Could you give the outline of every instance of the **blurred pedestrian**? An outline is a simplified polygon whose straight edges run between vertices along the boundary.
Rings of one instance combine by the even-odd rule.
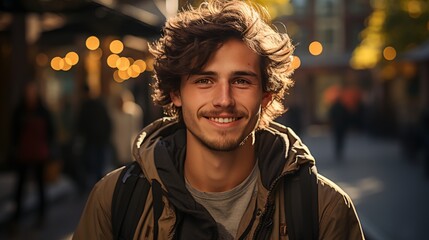
[[[291,61],[294,48],[288,35],[275,31],[267,21],[267,12],[249,1],[229,0],[204,1],[198,8],[190,8],[167,20],[162,37],[149,47],[155,58],[155,78],[153,98],[171,118],[162,118],[148,125],[136,138],[133,153],[136,161],[125,168],[113,171],[97,183],[91,193],[75,233],[72,239],[199,239],[363,239],[360,223],[350,197],[336,185],[316,172],[315,159],[293,130],[272,121],[285,111],[282,100],[286,92],[292,84],[290,77],[292,70]]]
[[[111,156],[111,143],[112,125],[111,118],[104,102],[100,97],[96,97],[91,94],[91,90],[88,85],[84,85],[83,90],[84,96],[78,111],[76,123],[77,125],[77,132],[78,138],[82,147],[82,153],[83,163],[86,167],[87,173],[87,183],[90,185],[102,178],[109,163],[108,161]]]
[[[342,161],[344,156],[344,148],[348,130],[349,130],[350,120],[350,113],[348,109],[342,101],[341,97],[337,97],[330,107],[329,111],[330,129],[331,127],[332,134],[334,141],[334,148],[335,156],[337,161]]]
[[[143,122],[143,112],[140,106],[134,102],[134,98],[131,92],[126,90],[122,90],[122,91],[114,96],[113,108],[111,112],[112,120],[114,126],[112,140],[114,144],[115,156],[116,161],[116,165],[122,166],[132,161],[131,151],[132,149],[132,143],[135,138],[141,129]]]
[[[15,189],[15,209],[14,220],[17,221],[19,220],[23,210],[24,185],[32,174],[34,174],[38,191],[38,214],[40,223],[43,219],[45,214],[46,205],[45,182],[45,172],[47,164],[53,153],[54,139],[54,127],[51,114],[47,107],[43,103],[37,86],[35,82],[28,82],[24,88],[23,95],[13,114],[11,133],[12,137],[12,145],[13,161],[17,174],[17,183]]]

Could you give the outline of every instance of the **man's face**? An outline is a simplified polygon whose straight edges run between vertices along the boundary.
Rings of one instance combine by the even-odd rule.
[[[182,108],[183,119],[187,129],[188,142],[200,144],[212,150],[223,151],[230,151],[235,149],[252,133],[259,122],[261,107],[265,107],[271,99],[271,95],[263,92],[261,80],[260,57],[240,40],[232,39],[225,42],[212,56],[200,72],[190,75],[182,76],[181,80],[180,91],[171,93],[171,97],[175,106]]]

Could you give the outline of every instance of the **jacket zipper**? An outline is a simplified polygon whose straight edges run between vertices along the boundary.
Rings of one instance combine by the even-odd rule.
[[[273,212],[275,211],[275,207],[274,203],[272,199],[272,192],[276,186],[279,180],[288,175],[294,172],[295,171],[287,171],[282,174],[275,179],[268,192],[267,197],[267,201],[265,205],[265,210],[261,217],[262,220],[263,218],[263,222],[260,222],[256,228],[255,231],[253,238],[254,240],[261,239],[262,236],[259,236],[263,233],[262,230],[266,230],[273,222],[272,217]],[[268,218],[265,217],[268,216]]]

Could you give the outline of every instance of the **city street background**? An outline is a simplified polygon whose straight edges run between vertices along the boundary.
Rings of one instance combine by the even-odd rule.
[[[154,59],[147,46],[160,37],[165,21],[190,4],[197,7],[203,0],[74,0],[70,1],[28,0],[0,0],[0,239],[26,239],[59,240],[70,239],[78,221],[90,189],[102,170],[106,172],[131,160],[130,145],[138,131],[163,115],[162,108],[154,104],[151,96],[154,70]],[[293,70],[294,85],[283,100],[288,112],[277,120],[293,128],[309,147],[316,159],[319,172],[339,184],[353,199],[368,240],[390,240],[429,239],[426,235],[429,209],[429,0],[251,0],[265,6],[274,28],[289,35],[295,48],[290,65]],[[18,204],[13,201],[17,179],[14,167],[19,166],[18,155],[30,152],[18,149],[18,138],[35,143],[45,142],[31,139],[37,135],[15,128],[15,124],[29,119],[23,109],[23,90],[32,85],[52,118],[53,132],[47,149],[51,150],[48,172],[38,179],[46,178],[48,207],[44,219],[38,216],[35,176],[25,189],[22,218],[16,222],[10,221]],[[87,133],[99,129],[104,148],[99,152],[109,163],[95,167],[91,152],[93,145]],[[335,153],[331,126],[335,127],[338,139],[346,132],[344,154],[340,159]],[[32,148],[33,143],[19,145]],[[44,128],[26,127],[31,130]]]

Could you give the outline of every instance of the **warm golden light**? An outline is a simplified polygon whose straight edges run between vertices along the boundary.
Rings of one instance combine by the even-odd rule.
[[[124,57],[120,57],[116,62],[116,67],[120,70],[125,71],[129,68],[130,64],[130,62],[128,58]]]
[[[292,69],[298,69],[300,67],[301,63],[301,61],[299,57],[297,56],[293,56],[292,59],[292,64],[291,62]]]
[[[320,55],[323,51],[323,47],[321,43],[317,41],[312,41],[314,42],[310,43],[309,47],[309,51],[311,54],[315,56]]]
[[[79,57],[77,53],[75,52],[70,52],[66,54],[65,59],[64,59],[66,63],[72,66],[77,64],[79,60]]]
[[[98,38],[94,36],[91,36],[87,38],[86,42],[86,46],[89,50],[93,50],[97,49],[100,45],[100,42]]]
[[[61,69],[61,70],[66,71],[70,70],[72,67],[72,65],[68,63],[67,63],[66,59],[63,59],[63,65]]]
[[[355,69],[364,69],[371,68],[375,67],[382,57],[382,50],[385,44],[385,40],[381,33],[383,28],[384,23],[386,19],[386,12],[383,10],[385,2],[381,1],[372,1],[372,4],[376,4],[378,6],[374,6],[374,10],[372,14],[368,17],[368,24],[365,30],[361,32],[362,41],[354,50],[350,61],[350,65]]]
[[[57,70],[57,71],[62,69],[64,65],[64,60],[62,58],[58,57],[54,57],[51,61],[51,65],[52,69]]]
[[[137,59],[134,63],[134,65],[138,66],[139,68],[139,72],[141,73],[145,71],[147,66],[146,67],[146,62],[140,59],[138,61]]]
[[[124,48],[124,47],[123,43],[119,40],[115,40],[111,42],[109,48],[112,53],[118,54],[122,52]]]
[[[113,77],[114,81],[118,82],[119,83],[123,82],[125,80],[121,78],[120,78],[118,73],[119,71],[120,70],[116,70],[113,74]]]
[[[153,62],[154,64],[154,59],[152,58],[148,58],[146,61],[146,70],[149,71],[153,71],[154,69]]]
[[[116,68],[116,63],[117,61],[120,57],[116,54],[111,54],[107,59],[107,63],[109,67],[114,68]]]
[[[118,70],[118,75],[121,79],[126,80],[130,78],[130,76],[128,74],[127,70]]]
[[[396,53],[397,55],[395,48],[394,48],[390,46],[389,46],[385,48],[384,47],[383,54],[384,58],[389,61],[390,61],[396,58]]]
[[[40,66],[45,66],[49,63],[49,59],[47,55],[43,53],[39,53],[38,55],[37,53],[36,59],[36,63]]]
[[[423,10],[422,7],[421,2],[416,0],[412,0],[407,2],[407,9],[409,16],[413,18],[417,18],[421,16]]]
[[[140,72],[139,73],[140,69],[137,65],[131,65],[127,70],[128,75],[132,78],[135,78],[139,76]]]
[[[362,45],[363,46],[359,46],[354,50],[352,59],[350,61],[352,68],[357,69],[371,68],[375,66],[380,59],[381,57],[381,53],[378,48]]]

